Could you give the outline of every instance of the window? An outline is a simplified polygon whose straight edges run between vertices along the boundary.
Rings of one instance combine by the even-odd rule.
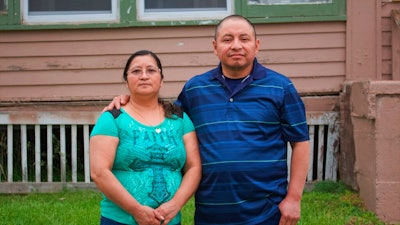
[[[2,14],[7,13],[7,0],[0,0],[0,13]]]
[[[262,18],[265,20],[273,22],[274,20],[279,21],[300,21],[323,20],[341,20],[345,19],[345,8],[346,2],[343,0],[246,0],[242,2],[243,15],[250,18]]]
[[[51,23],[61,23],[92,22],[118,22],[118,12],[117,0],[41,0],[23,0],[22,10],[23,12],[23,19],[24,23],[38,23],[42,24]]]
[[[6,25],[11,24],[13,23],[15,19],[19,17],[19,10],[18,12],[14,12],[13,10],[15,6],[14,5],[18,3],[18,1],[4,0],[0,0],[0,26],[2,25]]]
[[[153,21],[158,20],[185,20],[208,19],[221,19],[226,16],[234,13],[234,0],[184,0],[186,1],[178,0],[137,0],[137,10],[138,20],[144,21],[149,20]]]
[[[149,26],[167,26],[216,24],[220,19],[232,14],[239,14],[245,16],[255,23],[273,23],[315,21],[346,21],[346,0],[19,0],[0,0],[0,30],[35,29],[74,28],[99,28]]]
[[[249,0],[248,2],[249,6],[251,4],[259,4],[257,5],[263,4],[267,5],[282,4],[309,4],[328,3],[332,3],[332,0]]]

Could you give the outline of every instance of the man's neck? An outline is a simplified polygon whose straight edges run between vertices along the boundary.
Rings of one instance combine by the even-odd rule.
[[[229,78],[234,79],[238,79],[243,78],[247,76],[251,73],[253,67],[253,63],[250,67],[249,65],[248,68],[236,68],[238,69],[227,68],[222,65],[222,71],[223,75]]]

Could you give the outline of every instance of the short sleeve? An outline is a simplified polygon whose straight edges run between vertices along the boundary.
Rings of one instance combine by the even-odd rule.
[[[194,126],[190,118],[189,117],[186,113],[183,113],[183,125],[184,123],[183,129],[183,133],[186,134],[195,130]]]
[[[287,87],[285,93],[284,101],[284,105],[281,118],[283,125],[283,132],[286,140],[290,142],[299,142],[309,140],[309,136],[304,104],[297,92],[293,84],[291,82]]]
[[[98,119],[96,123],[91,132],[91,137],[97,135],[103,135],[117,137],[119,136],[118,132],[118,128],[116,124],[115,120],[113,116],[110,112],[106,111],[108,112],[103,112]]]

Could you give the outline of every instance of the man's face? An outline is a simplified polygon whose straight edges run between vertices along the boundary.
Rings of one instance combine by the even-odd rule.
[[[231,77],[245,76],[249,74],[252,68],[253,61],[258,51],[259,45],[259,39],[256,40],[254,31],[251,25],[244,20],[232,18],[225,21],[220,25],[216,35],[216,40],[213,41],[214,52],[220,60],[222,65],[224,75]]]

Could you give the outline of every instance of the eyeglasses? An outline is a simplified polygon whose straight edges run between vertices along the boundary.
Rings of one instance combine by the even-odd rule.
[[[137,77],[144,75],[142,74],[147,74],[148,76],[152,76],[157,74],[162,71],[158,68],[154,67],[149,67],[145,69],[137,68],[136,68],[128,72],[128,75],[131,75]]]

